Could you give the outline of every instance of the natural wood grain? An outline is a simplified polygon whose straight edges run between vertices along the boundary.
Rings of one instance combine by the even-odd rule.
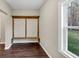
[[[37,18],[38,20],[39,16],[11,16],[14,18]]]

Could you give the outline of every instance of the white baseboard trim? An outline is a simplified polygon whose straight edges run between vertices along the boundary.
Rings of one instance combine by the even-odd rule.
[[[67,50],[59,50],[59,54],[60,53],[63,55],[67,58],[79,58],[78,56]]]
[[[12,42],[15,43],[38,43],[38,41],[29,41],[27,42]]]
[[[47,52],[47,51],[42,44],[41,42],[40,45],[46,53],[50,59],[51,58],[53,57]]]
[[[35,41],[31,40],[27,39],[29,40],[21,39],[23,40],[19,39],[17,39],[12,42],[14,43],[37,43],[39,41],[35,40],[33,40]]]
[[[5,42],[0,42],[0,44],[5,44]]]
[[[11,44],[7,47],[5,47],[5,50],[7,50],[13,45]]]

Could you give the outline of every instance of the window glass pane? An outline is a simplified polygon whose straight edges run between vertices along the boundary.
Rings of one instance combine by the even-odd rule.
[[[79,56],[79,30],[77,29],[78,30],[74,29],[69,29],[68,32],[68,50],[75,54]]]
[[[71,26],[79,26],[79,5],[78,0],[74,0],[71,4],[71,6],[69,6],[68,11],[68,25]]]
[[[14,19],[14,37],[20,37],[24,38],[25,36],[25,19],[21,19],[17,18],[19,19]]]
[[[37,37],[37,19],[27,19],[27,37]]]

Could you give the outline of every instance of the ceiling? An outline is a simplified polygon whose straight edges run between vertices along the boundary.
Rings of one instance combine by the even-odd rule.
[[[35,10],[40,9],[40,7],[47,1],[45,0],[6,0],[7,2],[13,10]]]

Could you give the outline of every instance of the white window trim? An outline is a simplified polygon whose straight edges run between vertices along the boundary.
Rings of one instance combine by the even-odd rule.
[[[67,45],[68,41],[66,39],[66,47],[62,46],[64,45],[63,34],[63,16],[64,18],[63,13],[63,6],[64,8],[63,4],[67,3],[68,4],[73,0],[67,0],[63,2],[59,2],[58,5],[59,6],[58,10],[59,8],[58,13],[58,51],[63,55],[68,58],[79,58],[78,56],[69,51],[68,50],[67,46],[69,45]],[[73,26],[69,26],[65,28],[71,28],[78,29],[78,27],[77,26],[71,27]]]
[[[79,29],[79,26],[69,26],[66,28],[75,29]]]

